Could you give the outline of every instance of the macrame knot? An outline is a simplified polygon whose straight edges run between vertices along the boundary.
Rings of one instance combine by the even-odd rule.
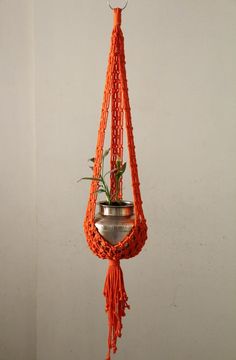
[[[109,266],[119,266],[120,265],[120,261],[118,260],[109,259]]]
[[[114,26],[118,26],[116,25],[120,26],[121,24],[121,9],[119,8],[115,8],[114,11]]]

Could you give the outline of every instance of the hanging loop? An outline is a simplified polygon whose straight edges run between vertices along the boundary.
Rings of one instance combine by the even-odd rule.
[[[128,0],[125,0],[121,2],[125,4],[121,7],[119,7],[111,4],[114,2],[117,2],[117,0],[116,1],[110,0],[108,0],[107,3],[109,6],[111,10],[113,10],[118,7],[119,8],[122,10],[124,10],[126,7],[128,3]]]

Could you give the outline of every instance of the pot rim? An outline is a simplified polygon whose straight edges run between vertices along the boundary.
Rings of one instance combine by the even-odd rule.
[[[117,202],[113,202],[110,204],[109,205],[108,201],[99,201],[98,204],[99,205],[104,208],[106,207],[107,208],[130,208],[134,207],[134,203],[131,201],[126,200],[122,200],[120,203],[120,204]]]
[[[127,216],[132,216],[134,213],[134,206],[133,202],[123,200],[121,204],[108,204],[108,202],[106,201],[101,201],[98,203],[100,210],[100,214],[104,215],[105,216],[116,216],[120,217]]]

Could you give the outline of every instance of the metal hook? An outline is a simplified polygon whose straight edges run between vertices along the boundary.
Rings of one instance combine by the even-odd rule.
[[[111,1],[113,0],[108,0],[107,3],[112,11],[113,10],[117,7],[113,7],[111,4]],[[124,10],[126,7],[128,3],[128,0],[125,0],[125,2],[124,6],[119,9]]]

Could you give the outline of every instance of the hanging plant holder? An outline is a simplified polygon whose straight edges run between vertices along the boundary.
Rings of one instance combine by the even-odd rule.
[[[91,181],[90,191],[84,224],[84,230],[89,247],[98,258],[110,260],[104,288],[104,295],[106,299],[106,311],[108,315],[108,352],[106,360],[110,360],[111,351],[116,352],[117,337],[121,337],[122,317],[125,316],[125,310],[130,307],[127,302],[128,298],[125,290],[122,271],[120,265],[120,259],[128,259],[137,255],[141,250],[147,238],[147,226],[143,211],[136,158],[134,141],[125,65],[124,39],[121,27],[121,8],[114,8],[114,25],[112,33],[111,42],[104,94],[97,140],[96,153],[94,158],[93,175],[94,180]],[[96,216],[96,206],[98,190],[98,183],[95,179],[100,177],[103,158],[104,143],[108,117],[109,106],[111,110],[110,172],[110,190],[113,196],[116,191],[116,186],[114,172],[117,158],[123,160],[123,129],[126,128],[127,134],[127,142],[133,194],[133,202],[122,202],[122,185],[122,179],[120,183],[118,197],[121,201],[117,204],[100,203],[100,211]]]

